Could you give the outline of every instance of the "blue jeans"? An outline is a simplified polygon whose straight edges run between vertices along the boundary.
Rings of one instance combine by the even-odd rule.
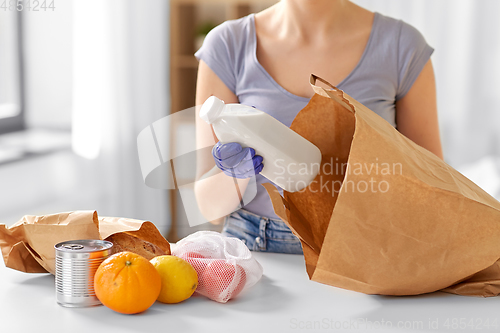
[[[296,254],[302,254],[302,247],[299,239],[295,236],[284,222],[280,219],[273,219],[257,215],[243,209],[239,209],[226,217],[222,232],[223,235],[238,238],[244,242],[250,250],[254,251],[283,253]]]

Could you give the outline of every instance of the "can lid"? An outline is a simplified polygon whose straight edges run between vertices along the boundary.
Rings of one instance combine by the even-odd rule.
[[[55,245],[55,249],[59,251],[66,252],[93,252],[103,250],[111,249],[113,245],[111,242],[102,240],[71,240],[69,241],[61,242]]]
[[[224,110],[225,106],[224,102],[218,98],[214,96],[210,96],[203,104],[200,110],[200,118],[202,119],[209,124],[212,124],[219,116],[223,110]]]

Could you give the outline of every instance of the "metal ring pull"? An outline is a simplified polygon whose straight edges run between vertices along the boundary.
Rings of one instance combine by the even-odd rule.
[[[62,246],[66,249],[73,250],[79,250],[84,248],[84,246],[79,244],[66,244]]]

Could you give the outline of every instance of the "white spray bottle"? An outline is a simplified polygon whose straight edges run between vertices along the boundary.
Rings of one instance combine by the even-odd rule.
[[[294,192],[302,190],[310,184],[319,172],[321,160],[321,152],[316,146],[268,114],[252,107],[239,104],[226,104],[215,96],[211,96],[203,104],[200,111],[200,117],[213,127],[214,132],[221,143],[237,142],[244,147],[250,147],[255,149],[256,154],[263,157],[263,166],[262,175],[288,192]]]

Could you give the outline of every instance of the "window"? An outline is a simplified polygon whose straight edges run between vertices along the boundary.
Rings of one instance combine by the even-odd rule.
[[[24,129],[23,106],[22,79],[22,64],[21,17],[21,13],[17,11],[1,11],[0,12],[0,134],[14,131]]]

